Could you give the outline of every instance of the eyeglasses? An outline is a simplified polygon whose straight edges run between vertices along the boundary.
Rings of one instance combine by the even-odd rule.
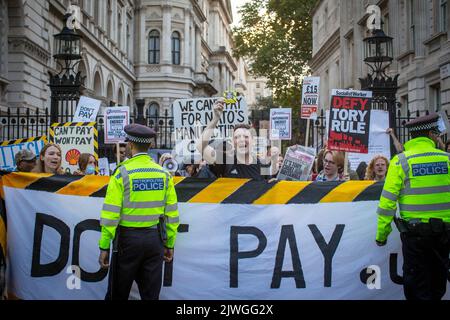
[[[337,164],[333,161],[329,161],[325,159],[323,161],[324,165],[329,164],[334,165]]]

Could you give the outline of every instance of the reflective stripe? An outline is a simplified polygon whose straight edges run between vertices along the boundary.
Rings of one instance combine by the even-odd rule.
[[[170,217],[166,216],[166,222],[169,223],[179,223],[179,217]]]
[[[128,207],[128,203],[130,198],[130,184],[128,172],[124,166],[123,166],[121,167],[120,168],[120,172],[122,176],[123,180],[124,189],[123,200],[123,205],[124,207]]]
[[[401,204],[399,205],[400,209],[400,211],[415,211],[413,212],[422,211],[431,211],[446,210],[450,210],[450,203],[438,203],[436,204],[414,204],[416,205],[410,204]]]
[[[424,153],[412,155],[406,158],[406,159],[410,159],[419,157],[434,156],[449,156],[449,154],[444,152],[440,153],[434,152],[427,152],[429,153]]]
[[[123,221],[134,222],[143,222],[156,221],[158,220],[160,215],[127,215],[123,214],[121,217],[122,222]]]
[[[147,172],[156,172],[163,173],[167,175],[167,173],[166,171],[154,168],[142,168],[138,169],[134,169],[129,171],[128,174],[138,173]]]
[[[398,196],[388,191],[383,189],[381,196],[382,196],[392,201],[397,201]]]
[[[396,210],[397,209],[393,209],[389,210],[378,207],[377,212],[377,214],[387,216],[393,216],[391,217],[395,216]]]
[[[166,205],[165,209],[165,213],[166,212],[174,211],[178,209],[177,203],[170,205]]]
[[[164,201],[150,201],[146,202],[128,202],[122,207],[125,209],[149,209],[163,207],[164,205]]]
[[[121,214],[120,213],[121,211],[121,207],[119,206],[108,204],[104,203],[103,206],[102,210],[112,212]]]
[[[450,192],[450,186],[448,185],[446,186],[427,187],[415,188],[408,188],[403,190],[402,194],[407,195],[423,195],[441,193]]]
[[[103,218],[101,218],[100,221],[100,225],[105,226],[117,226],[119,223],[119,219],[114,220]]]
[[[404,153],[403,152],[398,155],[399,161],[405,174],[405,178],[404,183],[405,188],[410,188],[409,168],[408,162],[406,157]],[[401,190],[401,194],[403,194],[403,191],[405,190]]]

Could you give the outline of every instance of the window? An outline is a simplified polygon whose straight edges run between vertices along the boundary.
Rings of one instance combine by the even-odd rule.
[[[180,65],[180,34],[176,31],[172,33],[171,41],[172,39],[172,64],[179,65]]]
[[[151,102],[147,110],[147,117],[158,117],[159,113],[159,105],[157,103],[153,102]]]
[[[159,31],[155,30],[152,30],[149,35],[149,44],[148,63],[151,64],[159,64],[160,60],[160,35]]]
[[[256,88],[259,89],[260,87],[260,83],[256,83]]]
[[[430,105],[432,108],[432,110],[437,112],[441,110],[441,90],[439,82],[438,84],[431,86],[430,87]]]
[[[415,39],[415,30],[414,11],[414,0],[410,0],[409,3],[409,25],[410,23],[409,29],[410,50],[415,50],[415,44],[416,46]]]
[[[126,41],[126,51],[127,55],[130,55],[130,50],[129,52],[130,46],[130,32],[129,25],[127,22],[126,29],[127,38]]]
[[[447,31],[447,0],[439,0],[440,4],[439,9],[439,32],[443,32]]]

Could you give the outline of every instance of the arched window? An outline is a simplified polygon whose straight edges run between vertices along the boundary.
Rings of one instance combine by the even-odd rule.
[[[179,65],[180,65],[180,56],[181,52],[180,47],[180,34],[176,31],[172,33],[171,41],[172,43],[172,64]]]
[[[160,60],[160,35],[159,31],[155,30],[152,30],[149,35],[149,40],[148,59],[148,63],[151,64],[159,64]]]
[[[147,110],[147,117],[158,117],[159,115],[159,105],[157,103],[153,102],[149,105],[149,106]]]

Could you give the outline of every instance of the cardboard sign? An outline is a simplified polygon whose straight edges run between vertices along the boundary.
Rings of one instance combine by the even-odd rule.
[[[302,90],[301,119],[309,119],[316,120],[317,118],[318,109],[320,92],[320,77],[305,77],[303,81]]]
[[[108,158],[100,158],[98,161],[99,171],[99,175],[105,176],[109,176],[110,174],[110,168],[108,160]]]
[[[286,152],[283,163],[279,171],[277,178],[278,180],[299,181],[304,181],[308,180],[312,167],[314,163],[315,155],[315,149],[297,145],[297,146],[290,146]]]
[[[270,109],[270,140],[291,140],[292,130],[291,122],[292,122],[291,115],[293,110],[289,108],[279,108],[275,109]]]
[[[121,107],[111,107],[105,108],[105,131],[104,140],[105,144],[111,144],[119,142],[124,142],[126,135],[124,131],[124,127],[130,123],[130,110],[128,106],[123,106]]]
[[[357,153],[368,153],[370,125],[370,115],[372,92],[368,91],[342,90],[340,89],[333,89],[332,92],[330,112],[330,119],[328,127],[328,148],[332,150]]]
[[[16,166],[14,158],[17,152],[24,149],[27,149],[31,151],[38,157],[40,152],[44,146],[47,142],[47,138],[44,134],[44,136],[28,138],[29,139],[20,139],[5,141],[1,142],[0,147],[0,170],[11,171],[16,171]]]
[[[175,138],[177,141],[183,139],[199,139],[207,125],[212,121],[214,113],[213,105],[218,98],[214,98],[179,99],[173,102],[173,108],[175,132]],[[218,137],[222,138],[227,137],[231,137],[235,125],[240,124],[248,124],[248,115],[247,104],[243,96],[238,96],[236,103],[230,104],[226,104],[224,110],[217,127],[214,132],[213,138]]]
[[[97,114],[99,110],[101,104],[100,100],[93,99],[85,96],[81,96],[77,105],[77,107],[73,118],[73,122],[89,122],[96,121]]]
[[[50,133],[50,142],[54,143],[60,146],[62,153],[61,158],[62,156],[61,168],[67,173],[73,174],[77,170],[79,169],[78,164],[79,156],[83,153],[89,153],[93,155],[97,161],[98,159],[98,141],[97,143],[98,135],[97,130],[95,127],[95,122],[84,122],[76,123],[70,122],[68,123],[56,123],[52,124],[49,131]]]
[[[366,162],[368,165],[373,157],[380,154],[384,156],[389,160],[391,159],[390,146],[390,136],[386,132],[389,125],[389,114],[387,111],[379,110],[371,110],[370,121],[370,127],[369,146],[367,154],[357,153],[348,153],[348,161],[349,159],[351,169],[355,170],[361,162]]]

